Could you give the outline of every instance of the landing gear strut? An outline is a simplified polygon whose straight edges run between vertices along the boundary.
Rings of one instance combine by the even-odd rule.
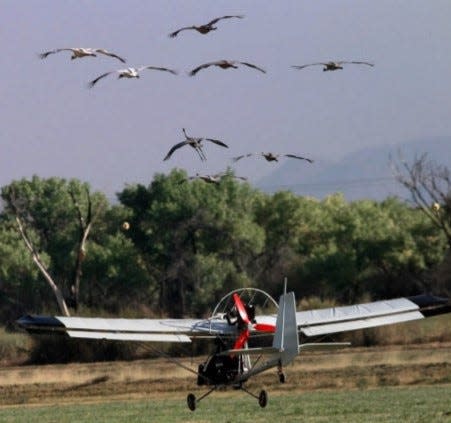
[[[268,395],[266,391],[265,390],[261,390],[259,394],[259,396],[257,396],[246,389],[242,386],[241,389],[248,394],[253,397],[257,399],[259,404],[262,408],[266,407],[268,400]]]
[[[252,393],[246,389],[241,385],[236,388],[242,390],[251,396],[258,400],[259,406],[263,408],[266,407],[268,400],[268,395],[265,390],[261,390],[258,396]],[[218,388],[216,386],[197,399],[193,393],[188,394],[187,399],[187,403],[188,407],[191,411],[195,411],[198,402],[207,396],[212,392]]]
[[[280,383],[285,383],[285,374],[283,373],[283,369],[281,364],[280,362],[277,368],[277,371]]]
[[[201,401],[204,398],[217,389],[217,386],[214,386],[213,388],[208,391],[203,395],[197,399],[196,398],[194,394],[190,393],[187,397],[187,402],[188,408],[192,411],[194,411],[196,408],[197,403]]]

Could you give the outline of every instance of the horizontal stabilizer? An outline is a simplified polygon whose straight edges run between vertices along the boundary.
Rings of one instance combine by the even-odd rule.
[[[217,355],[223,356],[232,355],[256,355],[271,354],[280,353],[279,349],[278,349],[271,347],[264,347],[260,348],[250,348],[232,349],[224,351],[223,351]]]
[[[306,351],[318,351],[325,350],[338,349],[346,347],[348,347],[352,344],[348,342],[337,342],[333,343],[307,343],[299,345],[299,352]]]

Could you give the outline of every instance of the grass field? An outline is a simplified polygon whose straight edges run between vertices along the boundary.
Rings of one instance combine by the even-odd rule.
[[[275,370],[270,370],[250,380],[247,386],[251,392],[258,393],[260,389],[266,389],[269,395],[268,405],[264,410],[259,407],[256,400],[242,392],[231,390],[214,393],[199,404],[195,412],[189,411],[186,404],[186,394],[192,391],[198,397],[206,392],[204,388],[195,386],[195,376],[163,359],[139,360],[130,362],[74,363],[64,365],[18,366],[0,366],[0,422],[165,422],[276,422],[280,421],[331,422],[451,422],[451,342],[414,345],[350,348],[332,352],[314,352],[301,354],[285,371],[288,380],[283,384],[279,383]],[[184,365],[195,369],[202,358],[181,358]]]
[[[195,413],[188,410],[185,401],[165,398],[135,401],[124,401],[62,405],[33,406],[4,408],[0,410],[0,421],[9,422],[119,422],[222,422],[314,422],[451,422],[451,384],[435,386],[384,388],[366,390],[309,392],[300,394],[278,394],[270,397],[268,406],[262,410],[251,397],[230,393],[220,393],[200,403]]]

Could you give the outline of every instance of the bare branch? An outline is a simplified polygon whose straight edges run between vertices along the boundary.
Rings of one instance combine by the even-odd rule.
[[[77,213],[79,225],[79,240],[77,250],[76,260],[71,290],[74,297],[74,305],[76,310],[78,308],[80,284],[82,273],[82,264],[86,255],[86,244],[93,222],[92,203],[89,190],[86,187],[86,194],[88,205],[86,216],[84,219],[81,208],[75,196],[74,190],[70,190],[70,194]]]
[[[401,158],[402,169],[398,163],[392,163],[395,177],[410,193],[413,202],[446,236],[449,245],[451,248],[451,174],[449,169],[444,166],[435,163],[427,159],[427,154],[423,154],[414,158],[412,164],[409,164]]]
[[[58,285],[54,282],[45,265],[41,259],[39,254],[34,247],[29,237],[28,236],[20,218],[17,213],[15,217],[19,232],[23,239],[27,248],[30,252],[33,260],[36,264],[48,283],[54,293],[59,307],[64,316],[70,316],[70,314],[62,293]]]

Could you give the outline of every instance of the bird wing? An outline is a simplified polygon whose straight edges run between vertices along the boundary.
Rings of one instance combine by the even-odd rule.
[[[178,34],[180,32],[186,30],[195,29],[195,26],[190,26],[188,27],[184,27],[177,30],[169,34],[170,39],[171,38],[175,38]]]
[[[220,62],[211,62],[203,64],[192,70],[191,71],[189,74],[190,76],[194,76],[196,73],[202,69],[206,68],[210,66],[216,65]]]
[[[111,71],[106,73],[105,73],[99,76],[93,80],[88,83],[88,87],[90,88],[94,87],[95,84],[101,79],[117,71]]]
[[[219,140],[209,138],[205,138],[205,140],[209,141],[221,146],[228,148],[228,145],[227,145],[223,142]]]
[[[237,156],[233,158],[232,159],[233,162],[236,162],[243,158],[252,156],[255,153],[247,153],[249,154],[245,154],[238,156]]]
[[[213,178],[221,178],[227,176],[227,172],[220,172],[218,173],[211,175]]]
[[[328,63],[321,62],[317,62],[319,63],[314,63],[297,66],[299,65],[296,65],[290,66],[293,68],[298,69],[302,69],[306,67],[311,66],[322,65],[324,66]]]
[[[123,63],[126,63],[126,60],[121,57],[117,55],[107,51],[108,50],[102,49],[95,49],[94,51],[101,54],[112,57],[117,59]]]
[[[167,68],[162,67],[148,66],[143,66],[136,69],[139,71],[146,69],[157,70],[161,71],[165,71],[171,73],[175,75],[177,75],[177,71]]]
[[[225,19],[233,18],[237,18],[241,19],[245,17],[242,15],[227,15],[225,16],[224,16],[216,18],[209,22],[206,26],[210,26],[213,25],[219,21]]]
[[[263,69],[253,64],[246,62],[237,62],[239,63],[246,66],[253,68],[263,73],[265,73],[267,72]]]
[[[338,62],[335,63],[339,64],[362,64],[367,65],[372,67],[375,65],[373,64],[368,62],[356,61],[342,61]]]
[[[179,143],[174,145],[169,151],[163,160],[164,161],[168,160],[174,152],[176,150],[182,147],[187,144],[188,144],[188,141],[183,141]]]
[[[305,157],[295,155],[291,154],[285,154],[286,157],[299,159],[308,161],[309,163],[313,163],[313,160]]]
[[[229,177],[237,179],[244,180],[244,181],[248,179],[249,178],[234,175],[227,172],[222,172],[212,175],[212,178],[219,178],[221,179]]]
[[[39,54],[39,57],[42,59],[44,59],[50,55],[53,54],[63,51],[73,51],[73,49],[71,48],[58,48],[60,49],[56,49],[42,53]]]

